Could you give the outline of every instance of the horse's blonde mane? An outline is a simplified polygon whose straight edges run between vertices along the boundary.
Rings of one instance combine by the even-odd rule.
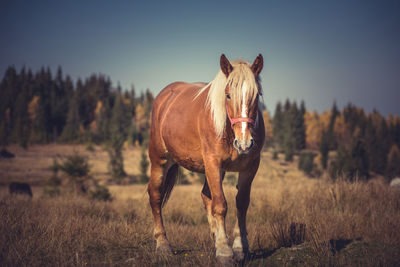
[[[197,96],[204,92],[208,87],[209,89],[207,97],[206,106],[210,108],[211,113],[217,135],[220,139],[225,131],[227,114],[226,113],[226,100],[225,89],[229,84],[231,101],[233,101],[233,106],[235,110],[240,110],[243,83],[246,82],[247,88],[247,93],[246,98],[251,100],[251,104],[253,104],[258,94],[262,89],[258,79],[256,79],[250,67],[251,67],[250,63],[240,59],[231,62],[233,69],[228,78],[220,69],[219,71],[214,79],[199,91]]]

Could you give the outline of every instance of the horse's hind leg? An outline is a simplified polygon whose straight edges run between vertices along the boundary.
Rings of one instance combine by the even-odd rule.
[[[249,205],[250,199],[251,184],[258,169],[260,159],[259,159],[255,160],[252,166],[248,168],[248,171],[242,172],[239,173],[238,183],[237,187],[238,191],[236,198],[237,215],[237,219],[234,230],[234,241],[232,246],[236,260],[242,260],[248,251],[249,247],[247,236],[246,222],[246,218],[247,210]]]
[[[165,191],[166,179],[175,179],[175,177],[167,177],[175,174],[170,171],[172,169],[176,169],[173,164],[164,159],[161,163],[152,161],[151,168],[151,175],[150,180],[148,185],[148,189],[149,199],[154,219],[154,236],[156,240],[156,252],[163,255],[168,255],[172,254],[171,248],[167,239],[162,217],[162,207]]]

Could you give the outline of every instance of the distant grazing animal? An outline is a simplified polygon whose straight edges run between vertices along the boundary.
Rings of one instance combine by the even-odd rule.
[[[175,183],[179,165],[189,170],[206,174],[206,178],[201,194],[207,214],[210,229],[215,238],[216,257],[223,264],[233,264],[233,259],[242,260],[249,247],[246,228],[246,215],[250,199],[250,190],[253,179],[258,169],[260,161],[260,153],[264,143],[265,135],[264,124],[262,114],[259,108],[259,100],[262,93],[259,76],[263,66],[263,58],[260,53],[252,65],[244,60],[237,60],[230,62],[223,53],[220,58],[220,69],[214,80],[207,84],[203,83],[194,83],[176,82],[169,85],[162,90],[155,99],[153,104],[149,148],[149,155],[151,163],[151,176],[148,186],[148,193],[155,224],[154,235],[156,242],[156,252],[166,255],[171,254],[171,250],[166,234],[162,217],[162,207],[167,201]],[[236,201],[237,213],[236,224],[233,233],[233,250],[228,243],[225,224],[225,219],[227,211],[227,203],[223,192],[222,181],[226,171],[239,172]]]
[[[14,154],[10,152],[5,149],[1,149],[0,152],[0,158],[14,158],[15,156]]]
[[[31,197],[32,197],[32,193],[30,185],[26,183],[14,182],[13,182],[9,184],[9,190],[10,194],[15,194],[28,195]]]

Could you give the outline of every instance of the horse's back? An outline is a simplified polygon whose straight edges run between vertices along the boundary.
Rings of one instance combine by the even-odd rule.
[[[156,124],[164,116],[165,116],[167,111],[174,102],[181,100],[187,103],[193,101],[200,89],[204,87],[207,83],[193,83],[179,82],[175,82],[170,84],[160,91],[160,92],[156,97],[153,103],[152,119],[152,123]],[[180,107],[183,109],[186,107],[182,106]]]
[[[165,102],[163,101],[166,97],[167,98],[175,97],[185,92],[190,94],[191,92],[195,97],[199,90],[208,84],[201,82],[192,83],[182,82],[175,82],[168,85],[160,91],[160,92],[156,97],[154,101],[154,104],[159,104],[156,102]]]

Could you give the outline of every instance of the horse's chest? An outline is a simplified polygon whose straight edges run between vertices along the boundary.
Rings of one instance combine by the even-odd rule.
[[[252,161],[253,159],[252,155],[233,155],[232,157],[228,159],[223,162],[222,167],[224,170],[229,171],[239,172],[247,169],[249,165]]]

